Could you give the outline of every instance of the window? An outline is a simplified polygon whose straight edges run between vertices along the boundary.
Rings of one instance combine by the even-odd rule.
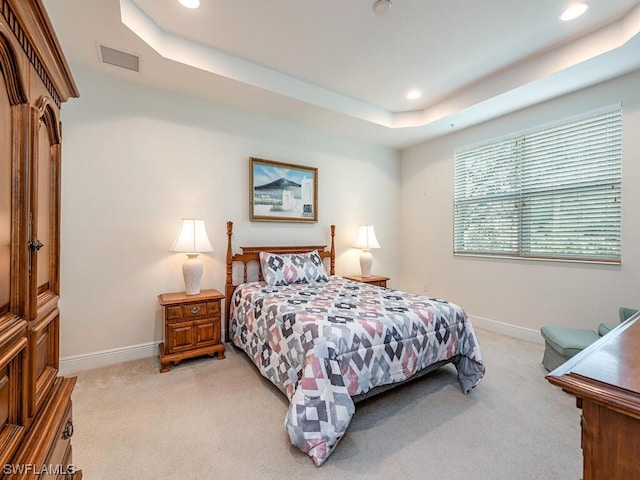
[[[583,118],[487,144],[458,151],[455,155],[454,222],[454,253],[621,263],[621,183],[622,119],[621,109],[618,105]]]

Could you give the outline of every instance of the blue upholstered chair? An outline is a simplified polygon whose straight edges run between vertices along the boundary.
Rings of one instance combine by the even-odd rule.
[[[541,333],[545,341],[545,349],[542,362],[545,368],[550,372],[613,329],[616,325],[605,323],[601,323],[598,327],[598,331],[552,326],[542,326]],[[625,321],[638,311],[627,307],[619,307],[619,313],[620,323]]]

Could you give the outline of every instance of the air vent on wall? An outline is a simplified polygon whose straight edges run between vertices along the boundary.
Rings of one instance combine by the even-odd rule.
[[[103,45],[99,45],[100,49],[101,62],[138,72],[140,71],[140,56],[135,55],[111,48]]]

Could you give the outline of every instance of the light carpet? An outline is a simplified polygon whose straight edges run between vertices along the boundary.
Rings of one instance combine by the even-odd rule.
[[[244,354],[228,345],[225,360],[207,358],[188,360],[160,375],[156,357],[78,373],[78,382],[73,395],[75,433],[73,439],[74,464],[82,469],[86,480],[137,479],[356,479],[418,479],[563,480],[580,478],[582,469],[579,417],[574,398],[548,383],[541,362],[544,346],[481,330],[476,330],[488,371],[484,379],[468,396],[461,392],[453,366],[447,366],[421,379],[359,403],[345,437],[324,465],[317,469],[310,458],[291,445],[283,425],[288,405],[287,399],[260,374]]]

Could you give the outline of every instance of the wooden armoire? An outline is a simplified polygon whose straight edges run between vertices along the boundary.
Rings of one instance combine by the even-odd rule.
[[[60,288],[60,206],[61,142],[60,106],[70,97],[79,97],[78,91],[41,0],[0,0],[0,467],[0,477],[26,479],[59,479],[82,478],[72,462],[71,441],[73,427],[70,398],[76,379],[59,377],[59,348],[60,314],[58,307]]]

